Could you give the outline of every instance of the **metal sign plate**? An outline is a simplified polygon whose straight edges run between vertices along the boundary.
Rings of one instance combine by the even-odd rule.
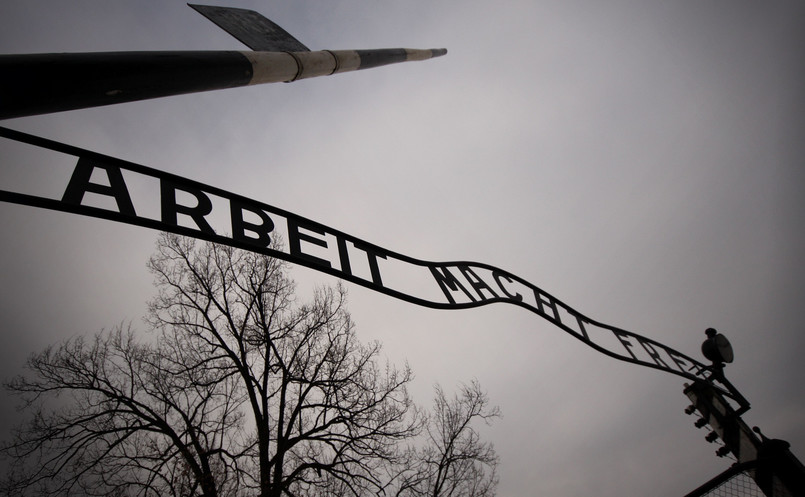
[[[338,230],[264,203],[162,171],[1,127],[0,136],[49,150],[60,158],[54,161],[60,168],[71,167],[72,172],[62,170],[63,188],[49,196],[0,190],[0,200],[101,218],[189,236],[272,256],[314,269],[411,303],[436,309],[467,309],[494,303],[508,303],[528,309],[592,348],[611,357],[694,380],[713,380],[711,368],[652,339],[589,318],[539,287],[512,273],[484,263],[461,261],[435,262],[416,259],[378,246]],[[279,249],[270,246],[271,238],[277,234],[287,241],[287,246]],[[721,393],[734,398],[733,390],[725,382],[726,389],[715,386]]]

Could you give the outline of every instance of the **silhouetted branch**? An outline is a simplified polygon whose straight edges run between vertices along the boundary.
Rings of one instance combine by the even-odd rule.
[[[471,422],[498,417],[475,381],[462,389],[461,396],[449,401],[438,386],[435,409],[423,431],[423,418],[405,389],[413,376],[407,365],[400,369],[379,362],[380,343],[360,344],[346,306],[346,291],[341,285],[315,290],[311,302],[297,303],[294,282],[287,276],[285,263],[270,257],[163,233],[148,266],[156,281],[157,295],[149,304],[148,322],[157,334],[143,338],[122,326],[88,340],[78,337],[30,357],[26,373],[5,384],[33,414],[0,452],[12,462],[3,489],[10,495],[58,495],[76,493],[91,495],[259,496],[377,495],[397,489],[397,495],[451,495],[472,497],[493,495],[497,458],[491,446],[480,442]],[[426,438],[420,449],[402,450],[420,435]]]

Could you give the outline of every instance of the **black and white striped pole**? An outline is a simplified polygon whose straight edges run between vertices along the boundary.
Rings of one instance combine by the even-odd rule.
[[[446,50],[379,49],[296,52],[241,52],[235,51],[141,52],[66,54],[0,55],[0,119],[86,108],[190,93],[276,82],[285,82],[370,68],[401,62],[423,60],[443,55]]]
[[[24,54],[0,56],[0,119],[4,119],[135,101],[182,94],[268,83],[291,81],[377,67],[401,62],[426,60],[446,54],[446,49],[408,49],[330,50],[312,51],[270,20],[253,11],[229,8],[191,5],[197,10],[255,51],[193,51]]]

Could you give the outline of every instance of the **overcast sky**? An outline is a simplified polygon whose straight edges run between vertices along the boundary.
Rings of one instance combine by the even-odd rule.
[[[715,327],[733,342],[736,358],[725,373],[754,406],[743,418],[774,438],[788,439],[796,456],[805,457],[805,340],[803,326],[805,227],[805,6],[802,2],[599,0],[497,1],[240,0],[218,4],[254,9],[271,18],[312,49],[448,48],[446,57],[285,84],[266,85],[4,121],[2,125],[171,172],[294,212],[394,251],[425,260],[469,260],[495,265],[534,283],[591,318],[646,336],[703,361],[699,349],[706,327]],[[476,377],[505,416],[483,432],[501,455],[499,496],[683,496],[733,463],[719,458],[684,411],[683,378],[605,357],[528,311],[504,303],[461,312],[425,309],[349,284],[351,310],[362,340],[380,339],[393,363],[409,362],[417,376],[412,389],[419,403],[429,404],[435,382],[449,390]],[[145,264],[158,234],[144,228],[4,203],[0,207],[3,345],[0,349],[0,374],[17,374],[27,355],[52,343],[130,321],[145,332],[141,318],[153,290]],[[0,4],[0,53],[148,50],[246,50],[241,44],[180,1],[3,0]],[[64,185],[38,167],[48,161],[38,150],[0,138],[0,187]],[[335,278],[299,267],[293,271],[303,292],[315,285],[336,284]],[[15,415],[7,403],[0,412],[6,421]]]

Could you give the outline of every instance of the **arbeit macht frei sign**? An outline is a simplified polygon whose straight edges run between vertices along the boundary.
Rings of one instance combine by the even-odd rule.
[[[0,200],[89,216],[185,235],[271,256],[314,269],[411,303],[438,309],[466,309],[499,302],[512,304],[528,309],[589,346],[614,358],[667,372],[693,380],[707,380],[712,374],[707,366],[658,342],[631,332],[598,322],[584,315],[537,286],[514,274],[487,264],[461,261],[433,262],[416,259],[378,246],[338,230],[261,202],[165,172],[57,142],[0,127],[0,136],[49,151],[47,155],[56,176],[64,178],[61,187],[45,195],[0,189]],[[287,247],[272,243],[273,237],[287,241]],[[719,389],[726,395],[732,396],[728,390]]]

